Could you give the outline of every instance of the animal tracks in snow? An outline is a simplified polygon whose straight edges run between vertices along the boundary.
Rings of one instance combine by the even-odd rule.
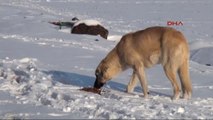
[[[109,51],[109,48],[100,46],[91,42],[87,41],[77,42],[79,41],[71,40],[73,41],[65,39],[49,38],[44,38],[40,37],[42,38],[32,37],[27,36],[12,34],[14,35],[9,35],[1,34],[0,32],[0,37],[4,39],[11,39],[20,40],[24,42],[31,42],[35,44],[37,44],[41,46],[60,47],[58,48],[63,47],[76,47],[84,49],[93,51],[94,50]]]

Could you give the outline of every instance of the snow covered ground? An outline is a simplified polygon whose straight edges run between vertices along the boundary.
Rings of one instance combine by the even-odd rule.
[[[213,36],[212,32],[213,26],[213,15],[210,14],[213,10],[213,0],[101,0],[16,0],[0,0],[0,103],[0,118],[53,118],[58,119],[69,118],[130,118],[134,119],[145,118],[174,118],[213,119]],[[193,88],[192,100],[181,100],[173,101],[169,98],[173,95],[171,85],[169,81],[165,76],[160,64],[146,71],[150,92],[150,99],[143,99],[140,84],[132,95],[124,92],[132,71],[128,70],[109,82],[104,88],[105,92],[101,95],[79,91],[79,88],[93,86],[95,78],[94,72],[101,59],[117,44],[117,40],[124,34],[133,31],[156,25],[167,26],[167,21],[179,21],[183,22],[183,26],[171,26],[183,32],[188,40],[191,52],[190,63],[190,71]],[[50,21],[70,21],[73,17],[77,17],[81,19],[94,19],[99,21],[110,31],[109,41],[97,36],[69,34],[70,29],[66,28],[59,29],[58,27],[47,23]]]

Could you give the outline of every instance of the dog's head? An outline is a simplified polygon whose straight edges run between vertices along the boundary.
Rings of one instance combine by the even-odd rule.
[[[96,78],[96,80],[94,84],[94,88],[100,89],[106,82],[110,80],[120,72],[123,70],[124,66],[122,65],[121,65],[119,57],[117,54],[117,53],[116,49],[113,49],[101,62],[98,66],[95,72]]]
[[[102,61],[97,68],[95,72],[96,80],[94,84],[94,88],[100,89],[105,83],[111,79],[109,68],[104,61]]]

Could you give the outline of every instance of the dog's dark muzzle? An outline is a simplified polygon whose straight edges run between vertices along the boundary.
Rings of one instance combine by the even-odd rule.
[[[100,82],[97,78],[94,84],[94,88],[99,89],[106,83],[104,83]]]

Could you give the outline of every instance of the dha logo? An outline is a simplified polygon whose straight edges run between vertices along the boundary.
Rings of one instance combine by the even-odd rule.
[[[183,26],[183,22],[179,21],[167,21],[167,26]]]

